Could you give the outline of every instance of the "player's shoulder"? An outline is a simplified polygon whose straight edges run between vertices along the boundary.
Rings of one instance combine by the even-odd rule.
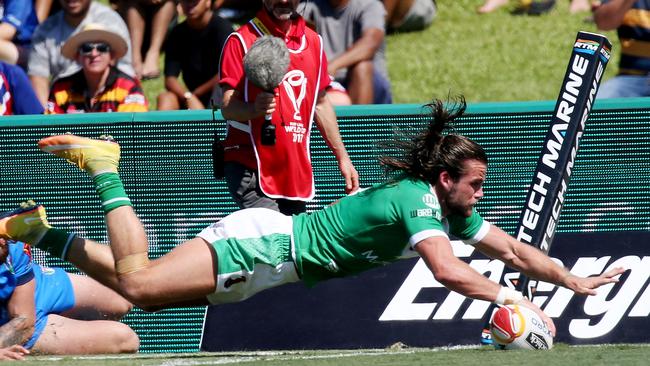
[[[411,190],[416,191],[429,192],[433,191],[433,187],[429,183],[424,181],[424,180],[406,176],[395,180],[395,184],[402,190]]]
[[[365,191],[360,193],[362,195],[370,195],[375,198],[379,197],[385,204],[402,205],[409,205],[415,202],[427,201],[427,196],[435,196],[430,185],[426,182],[408,177],[399,177],[380,184],[376,185]]]

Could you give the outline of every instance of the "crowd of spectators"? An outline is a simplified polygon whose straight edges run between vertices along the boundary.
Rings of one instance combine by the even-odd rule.
[[[141,81],[164,76],[164,91],[157,96],[157,109],[162,110],[211,108],[222,104],[222,86],[220,82],[220,59],[227,37],[238,27],[252,19],[262,7],[262,0],[111,0],[104,2],[93,0],[0,0],[0,57],[4,98],[2,109],[4,114],[69,113],[123,111],[147,111],[149,103],[142,91]],[[329,63],[326,71],[329,75],[328,96],[334,105],[392,103],[392,97],[385,56],[385,35],[389,33],[421,30],[430,25],[436,14],[435,0],[318,0],[304,2],[294,15],[303,15],[309,26],[321,35]],[[106,33],[97,39],[100,32],[110,32],[111,42],[106,41]],[[161,71],[160,60],[164,53],[164,67]],[[84,33],[83,42],[78,42],[80,33]]]
[[[223,95],[219,72],[221,52],[230,33],[253,18],[262,7],[263,0],[108,0],[106,5],[96,0],[0,0],[0,57],[4,97],[3,114],[18,114],[148,110],[149,101],[145,100],[140,81],[164,76],[164,91],[157,96],[157,110],[188,109],[204,109],[221,106]],[[309,26],[321,36],[328,61],[327,73],[331,79],[326,92],[333,105],[366,104],[386,104],[392,102],[391,84],[386,65],[386,36],[393,33],[420,31],[431,25],[437,14],[436,0],[290,0],[299,2],[295,15],[303,17]],[[650,55],[640,54],[636,46],[650,39],[650,28],[636,24],[625,14],[648,13],[649,3],[644,0],[570,0],[570,12],[593,11],[595,24],[602,30],[617,29],[623,46],[620,74],[607,85],[598,97],[615,97],[631,95],[648,95],[644,64],[649,64]],[[103,46],[90,53],[73,50],[67,57],[61,49],[72,36],[79,33],[89,24],[102,27],[122,38],[126,46],[125,52],[102,52]],[[96,105],[94,101],[115,83],[116,79],[130,81],[136,94],[128,94],[127,103],[137,101],[138,105],[119,107],[120,101],[112,98],[112,106]],[[557,0],[514,1],[528,13],[544,12],[553,7]],[[109,59],[109,71],[97,81],[90,80],[89,68],[105,58]],[[487,14],[507,4],[509,0],[487,0],[476,11]],[[62,88],[77,88],[64,93],[75,101],[64,101]],[[161,54],[165,54],[163,71],[160,64]],[[30,83],[25,83],[22,72],[27,74]],[[42,107],[35,107],[33,94]],[[27,93],[29,97],[9,98]]]

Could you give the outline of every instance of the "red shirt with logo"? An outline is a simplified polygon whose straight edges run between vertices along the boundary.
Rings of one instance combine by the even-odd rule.
[[[303,17],[294,18],[287,34],[281,31],[265,10],[261,10],[256,17],[230,35],[226,43],[221,57],[220,84],[233,88],[243,96],[244,102],[254,102],[257,95],[261,90],[251,83],[246,77],[243,66],[243,57],[258,37],[268,34],[284,39],[290,53],[290,65],[280,85],[275,89],[276,97],[276,107],[271,120],[276,128],[276,143],[270,146],[261,144],[261,130],[264,120],[264,116],[244,122],[228,121],[227,134],[225,141],[225,161],[235,161],[259,172],[259,183],[262,190],[268,197],[308,200],[314,197],[314,182],[309,147],[309,139],[318,93],[326,88],[330,81],[327,71],[327,62],[320,36],[306,26]]]

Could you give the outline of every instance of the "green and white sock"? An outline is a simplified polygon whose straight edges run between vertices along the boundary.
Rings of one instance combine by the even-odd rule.
[[[107,173],[103,173],[93,177],[95,187],[101,201],[104,212],[107,213],[121,206],[133,206],[125,191],[123,184],[118,174],[109,172]]]

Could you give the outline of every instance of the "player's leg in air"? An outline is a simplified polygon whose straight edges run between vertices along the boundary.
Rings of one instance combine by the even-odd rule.
[[[206,241],[197,237],[180,245],[163,257],[148,261],[148,243],[144,228],[134,211],[118,174],[120,146],[109,139],[96,140],[70,135],[51,136],[38,142],[42,150],[63,158],[88,173],[93,180],[104,210],[108,234],[111,243],[110,247],[81,238],[50,226],[47,222],[44,207],[28,205],[0,216],[0,235],[6,238],[25,241],[71,262],[103,284],[115,290],[134,304],[145,309],[155,309],[172,306],[207,304],[206,296],[214,292],[216,287],[216,260],[214,251]]]

